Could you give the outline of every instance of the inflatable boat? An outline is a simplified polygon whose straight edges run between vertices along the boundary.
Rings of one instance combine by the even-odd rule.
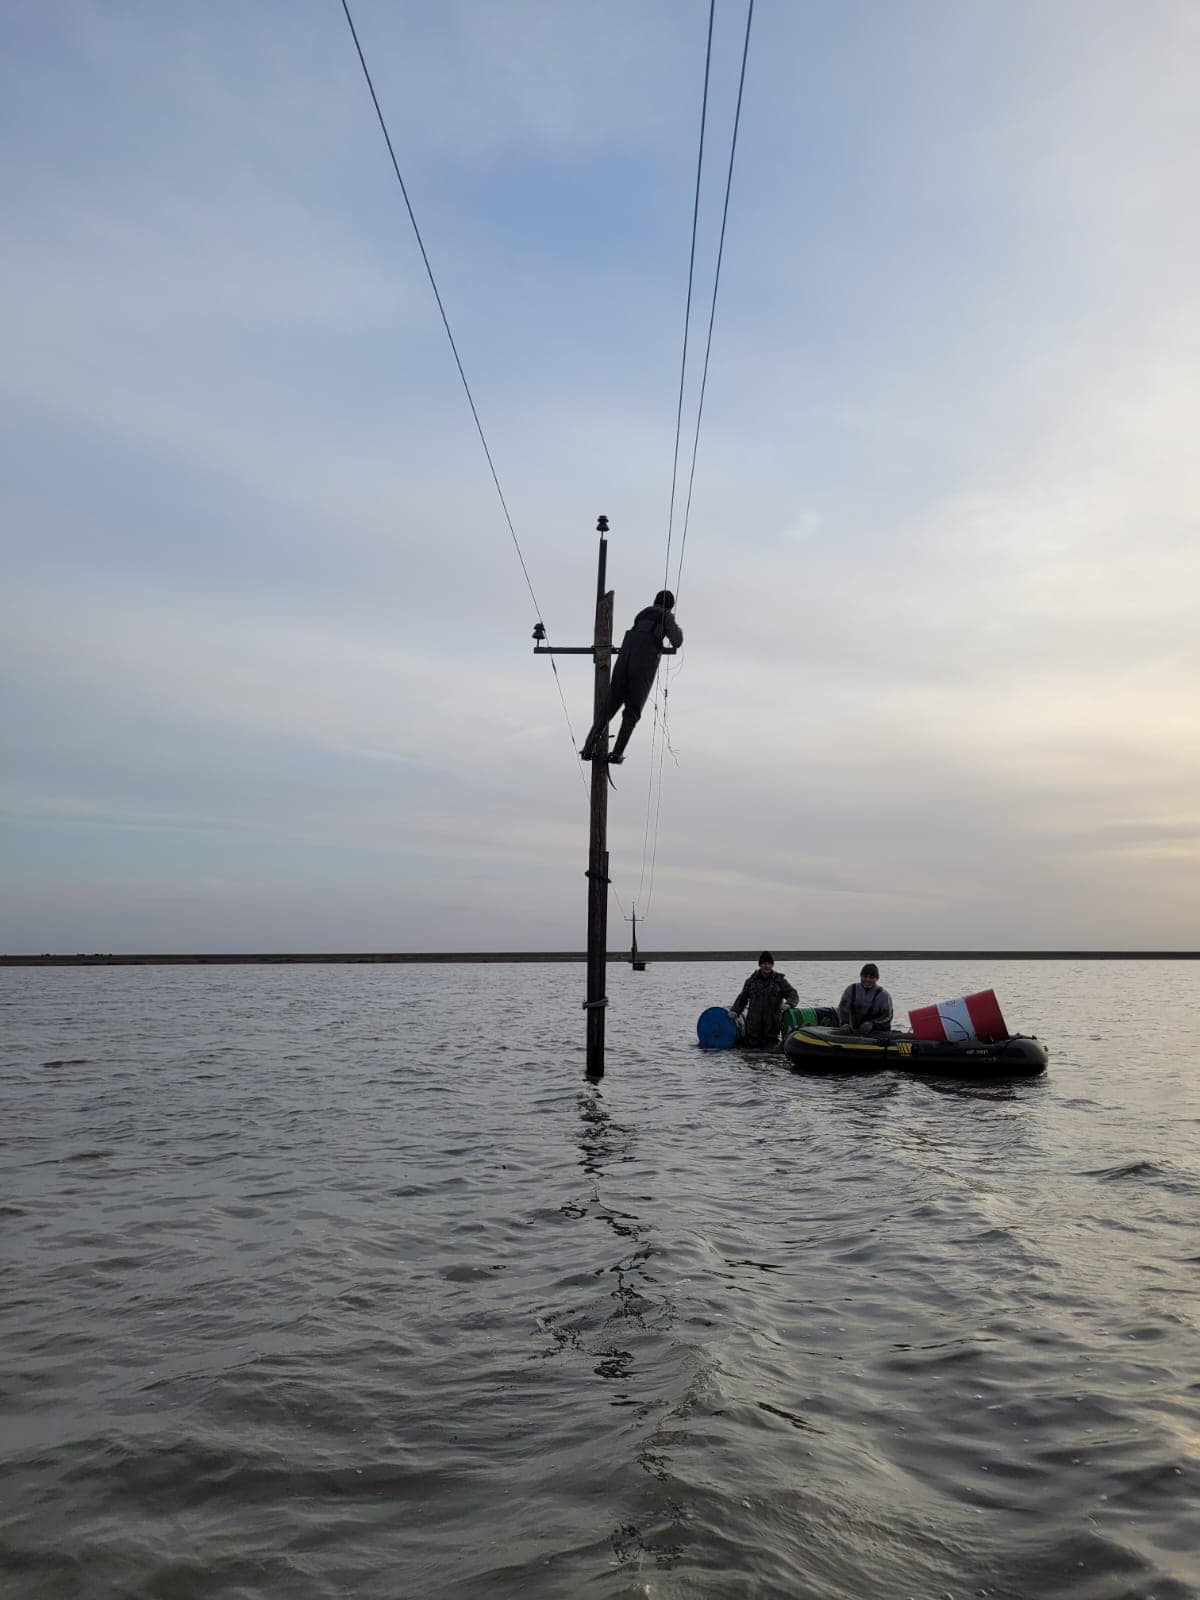
[[[964,1077],[1034,1076],[1047,1070],[1048,1050],[1036,1037],[1016,1035],[993,1041],[970,1039],[956,1041],[920,1039],[908,1034],[894,1032],[876,1037],[846,1034],[830,1026],[803,1025],[787,1033],[782,1049],[793,1069],[817,1072],[864,1072],[889,1069],[921,1073],[942,1073]]]

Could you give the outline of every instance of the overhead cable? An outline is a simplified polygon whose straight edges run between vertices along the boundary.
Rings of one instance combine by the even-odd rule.
[[[398,162],[393,144],[347,1],[340,0],[393,168],[417,242],[488,465],[495,488],[538,620],[542,620],[541,610],[475,402],[422,236]],[[578,753],[572,724],[556,663],[550,654],[550,661],[567,724],[572,746]],[[586,784],[580,762],[580,773],[586,793]]]
[[[734,121],[733,126],[720,232],[701,381],[699,392],[686,502],[678,564],[675,593],[678,600],[691,508],[697,456],[716,310],[741,112],[754,7],[754,0],[749,0]]]
[[[678,464],[688,347],[700,195],[711,63],[715,0],[710,0],[698,152],[693,209],[688,279],[674,447],[671,492],[664,575],[664,589],[667,584],[675,509]]]
[[[718,247],[691,456],[687,494],[674,594],[678,603],[691,506],[725,240],[755,0],[748,0],[748,5]],[[648,915],[652,900],[662,794],[662,774],[664,750],[670,747],[667,717],[670,663],[664,665],[660,733],[659,690],[655,685],[650,771],[642,859],[642,880],[644,884],[648,852],[650,859],[650,887],[644,915]],[[674,517],[684,381],[686,368],[699,198],[710,65],[714,5],[710,4],[704,95],[693,220],[687,306],[672,475],[672,491],[663,588],[669,587],[669,566]],[[650,816],[656,775],[658,792],[654,813],[653,848],[650,847]],[[657,732],[661,740],[657,776],[654,767],[654,737]]]
[[[705,61],[689,259],[689,265],[673,453],[672,476],[664,567],[663,588],[668,586],[671,547],[677,495],[679,450],[682,432],[682,412],[684,399],[701,187],[715,12],[715,0],[710,0],[707,29]],[[659,687],[656,679],[653,702],[654,715],[650,744],[650,774],[642,852],[641,881],[645,879],[649,841],[651,798],[653,789],[655,741],[659,728]]]

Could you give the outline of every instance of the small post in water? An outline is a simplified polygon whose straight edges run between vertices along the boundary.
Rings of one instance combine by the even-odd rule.
[[[637,919],[636,914],[636,903],[632,903],[630,920],[632,925],[630,962],[633,971],[646,971],[646,962],[639,957],[636,932]]]

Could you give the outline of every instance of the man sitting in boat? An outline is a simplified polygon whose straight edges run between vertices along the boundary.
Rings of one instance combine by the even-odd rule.
[[[782,973],[775,973],[773,955],[768,951],[762,951],[757,970],[750,975],[730,1009],[733,1017],[739,1017],[745,1012],[743,1042],[749,1045],[765,1046],[776,1043],[780,1039],[782,1012],[786,1007],[798,1004],[798,993]]]
[[[837,1007],[841,1031],[866,1034],[891,1031],[893,1008],[891,997],[879,984],[879,969],[873,962],[862,966],[859,982],[847,986]]]

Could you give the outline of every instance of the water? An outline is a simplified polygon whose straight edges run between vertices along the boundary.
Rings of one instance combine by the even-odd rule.
[[[880,1075],[805,1079],[774,1057],[700,1053],[692,1026],[702,1007],[735,995],[743,970],[699,963],[612,970],[609,1075],[597,1090],[582,1083],[580,966],[0,970],[4,1120],[0,1574],[11,1597],[356,1597],[820,1597],[1176,1600],[1200,1594],[1200,1159],[1200,965],[1184,963],[911,964],[883,973],[899,1009],[995,982],[1011,1023],[1051,1043],[1047,1077],[985,1086]],[[805,1000],[828,1000],[847,980],[841,968],[784,964]]]

